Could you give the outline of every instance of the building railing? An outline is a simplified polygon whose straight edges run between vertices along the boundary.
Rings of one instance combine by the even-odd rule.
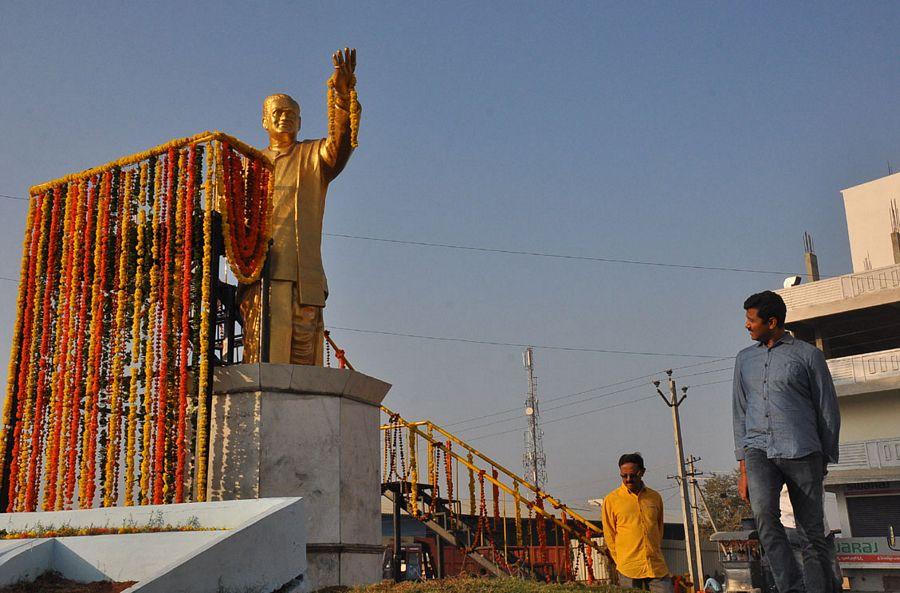
[[[840,463],[829,467],[839,471],[873,469],[888,467],[900,467],[900,437],[891,439],[886,439],[850,442],[840,444],[839,453]]]
[[[894,265],[864,272],[839,276],[786,288],[776,291],[784,300],[789,310],[824,303],[845,300],[880,291],[900,288],[900,265]]]
[[[861,383],[891,377],[900,377],[900,348],[871,353],[831,359],[827,361],[835,385]]]

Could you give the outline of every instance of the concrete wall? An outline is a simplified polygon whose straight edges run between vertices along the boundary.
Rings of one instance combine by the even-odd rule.
[[[269,593],[289,583],[301,588],[307,569],[305,554],[305,522],[302,501],[298,497],[241,501],[83,510],[58,512],[5,514],[0,517],[0,527],[12,531],[26,530],[41,525],[45,527],[102,527],[197,524],[217,530],[126,534],[0,541],[0,586],[34,578],[47,570],[55,570],[67,578],[82,582],[102,580],[137,581],[128,593],[214,593],[234,591],[245,593]]]
[[[281,496],[302,496],[307,506],[309,579],[315,587],[368,584],[381,580],[380,486],[381,444],[379,405],[391,385],[354,371],[307,366],[276,364],[255,364],[216,368],[211,416],[211,445],[209,467],[209,493],[212,500]]]
[[[891,390],[862,395],[843,397],[839,399],[842,423],[841,430],[841,442],[855,442],[873,439],[894,438],[900,435],[900,390]]]
[[[887,266],[894,265],[893,250],[890,238],[891,227],[889,212],[891,199],[897,199],[900,206],[900,172],[892,175],[871,181],[842,191],[847,221],[853,269],[854,273],[865,271],[864,259],[868,256],[873,269]]]

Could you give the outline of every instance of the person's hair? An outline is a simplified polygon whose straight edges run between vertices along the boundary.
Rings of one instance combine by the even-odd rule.
[[[774,292],[767,290],[762,292],[751,295],[744,301],[743,308],[746,310],[753,308],[757,309],[757,314],[762,320],[767,321],[771,318],[775,318],[779,327],[784,326],[786,315],[786,306],[784,301],[781,296]]]
[[[637,465],[640,470],[645,470],[643,458],[639,452],[635,452],[633,453],[628,453],[624,454],[619,458],[618,465],[620,467],[627,463],[632,463]]]
[[[293,104],[299,115],[300,111],[300,106],[298,102],[289,95],[282,93],[277,93],[264,98],[262,114],[264,119],[266,118],[269,112],[270,106],[274,101],[280,99],[287,100]]]

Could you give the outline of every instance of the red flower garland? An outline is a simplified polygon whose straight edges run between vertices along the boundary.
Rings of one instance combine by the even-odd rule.
[[[29,262],[25,306],[23,318],[22,356],[18,371],[16,419],[13,440],[13,447],[9,472],[9,489],[7,513],[14,511],[18,492],[19,456],[21,441],[26,393],[27,380],[30,370],[30,361],[27,355],[30,351],[33,337],[32,326],[32,321],[34,313],[33,298],[37,283],[35,276],[35,269],[39,253],[38,246],[42,228],[44,224],[43,217],[44,204],[48,198],[48,194],[43,194],[33,198],[36,202],[34,220],[31,230],[31,241],[29,249]]]
[[[51,510],[55,504],[57,487],[57,471],[59,462],[60,436],[63,419],[65,378],[66,378],[65,354],[69,347],[69,322],[70,316],[68,296],[71,290],[72,274],[72,254],[74,225],[79,197],[77,183],[67,188],[66,197],[65,223],[63,230],[63,259],[61,265],[62,276],[58,299],[57,328],[58,340],[53,365],[56,370],[55,383],[51,389],[56,393],[53,399],[54,407],[50,418],[52,424],[47,465],[47,486],[45,492],[43,510]]]
[[[249,159],[246,172],[241,157],[224,141],[221,146],[222,154],[221,165],[225,198],[224,218],[223,223],[226,242],[226,249],[230,264],[238,279],[245,283],[254,281],[260,273],[268,248],[269,235],[271,231],[270,218],[271,203],[269,197],[269,172],[259,160]]]
[[[99,263],[94,271],[94,286],[97,290],[92,295],[91,341],[93,349],[90,355],[89,376],[91,380],[85,402],[85,411],[89,416],[87,431],[87,450],[83,454],[81,484],[83,495],[80,500],[81,509],[92,507],[95,492],[96,476],[96,453],[99,411],[99,402],[103,340],[104,323],[103,312],[105,310],[108,257],[111,179],[111,172],[106,172],[101,181],[99,210],[100,218],[97,230],[100,243]]]
[[[191,261],[193,246],[193,203],[196,190],[196,145],[192,144],[189,149],[188,158],[188,181],[185,193],[184,208],[181,303],[182,303],[180,352],[179,353],[179,369],[180,373],[176,447],[177,457],[175,480],[175,502],[179,503],[184,501],[185,429],[188,391],[188,355],[190,343],[190,313]]]
[[[38,463],[42,450],[39,443],[42,432],[42,423],[44,415],[44,398],[46,377],[49,365],[48,357],[49,343],[51,335],[52,305],[53,289],[58,276],[54,273],[57,253],[57,243],[59,236],[59,210],[62,202],[61,195],[61,188],[57,187],[54,191],[47,261],[43,299],[42,326],[38,377],[36,391],[33,428],[31,436],[31,448],[29,460],[25,498],[25,512],[32,512],[36,509]]]
[[[89,272],[94,248],[96,212],[95,207],[97,196],[99,179],[95,176],[90,182],[84,216],[85,217],[83,238],[85,242],[82,267],[82,279],[78,297],[78,305],[79,309],[75,340],[76,344],[76,355],[72,395],[72,415],[69,428],[69,442],[67,452],[68,456],[65,493],[65,508],[72,508],[76,477],[76,469],[79,465],[79,450],[78,446],[79,428],[81,424],[81,395],[85,389],[82,381],[85,369],[84,348],[87,330],[87,311],[90,301],[91,274]]]
[[[177,155],[175,148],[169,148],[166,159],[166,172],[167,178],[165,198],[163,204],[165,226],[163,233],[165,243],[162,280],[162,316],[160,332],[160,370],[158,374],[156,437],[154,467],[153,504],[162,504],[164,500],[164,466],[166,438],[166,410],[168,394],[169,303],[171,250],[173,239],[171,213],[177,182],[174,168]]]

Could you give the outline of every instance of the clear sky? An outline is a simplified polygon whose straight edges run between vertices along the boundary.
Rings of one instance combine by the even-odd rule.
[[[522,405],[526,384],[520,347],[434,340],[350,331],[361,330],[541,346],[668,353],[652,356],[536,348],[535,360],[543,405],[550,491],[579,506],[616,486],[618,454],[639,449],[647,458],[650,486],[667,489],[675,466],[669,412],[644,379],[596,389],[670,368],[708,362],[675,372],[693,387],[683,408],[687,451],[702,457],[706,471],[733,468],[730,405],[731,362],[682,355],[731,356],[748,343],[740,304],[749,293],[779,286],[788,272],[802,272],[802,231],[813,233],[824,275],[849,272],[849,251],[839,190],[888,174],[888,163],[900,168],[899,8],[896,2],[816,3],[453,3],[6,2],[0,16],[0,195],[26,196],[28,186],[206,129],[218,128],[260,147],[267,141],[259,123],[261,100],[271,92],[289,92],[303,104],[303,137],[321,137],[325,130],[325,85],[332,51],[346,45],[358,47],[358,88],[363,110],[359,149],[329,193],[323,250],[331,292],[325,321],[358,369],[395,384],[386,403],[410,418],[429,418],[451,427],[514,469],[521,467],[523,414],[487,415]],[[337,236],[344,235],[567,255],[775,271],[767,274],[660,267],[416,246]],[[0,277],[17,278],[26,202],[1,198]],[[7,356],[14,317],[16,283],[0,279],[0,355]]]

